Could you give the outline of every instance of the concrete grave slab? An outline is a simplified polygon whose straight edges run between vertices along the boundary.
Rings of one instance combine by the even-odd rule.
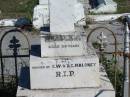
[[[43,90],[32,90],[25,88],[23,88],[19,86],[18,89],[17,93],[17,97],[33,97],[31,96],[36,97],[115,97],[115,92],[111,83],[107,76],[108,75],[104,72],[106,71],[100,71],[100,83],[101,81],[100,87],[92,88],[93,87],[89,88],[85,88],[69,89],[57,89],[53,90],[55,89]]]
[[[93,57],[88,56],[80,57],[71,57],[53,58],[42,58],[34,56],[31,56],[30,59],[30,69],[31,85],[31,89],[46,89],[63,88],[71,88],[88,87],[99,87],[100,83],[99,74],[99,62],[98,57],[93,56]]]

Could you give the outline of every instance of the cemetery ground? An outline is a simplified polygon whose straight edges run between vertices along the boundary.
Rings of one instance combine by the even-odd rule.
[[[32,16],[33,10],[32,10],[37,3],[38,5],[38,0],[21,0],[23,1],[19,0],[12,0],[14,1],[6,0],[0,0],[0,19],[7,18],[12,18],[25,17],[29,17],[27,18],[32,19]],[[130,12],[130,1],[128,0],[115,0],[113,1],[117,2],[118,6],[118,10],[117,13],[126,13]]]
[[[10,0],[0,0],[0,12],[1,10],[0,16],[1,20],[3,18],[15,18],[20,17],[22,16],[27,17],[31,19],[32,15],[32,10],[36,4],[37,4],[38,0],[13,0],[13,2],[10,2]],[[110,29],[114,32],[116,33],[117,37],[118,41],[118,51],[122,52],[123,50],[123,45],[122,41],[123,43],[122,38],[123,38],[122,29],[121,25],[116,25],[112,24],[112,25],[108,23],[99,23],[95,24],[91,24],[89,27],[89,29],[86,29],[86,33],[88,30],[88,32],[94,28],[102,26],[104,27],[108,27]],[[113,69],[114,67],[114,60],[113,60],[111,55],[107,54],[104,53],[103,60],[103,64],[106,69],[108,75],[115,88],[115,69]],[[17,89],[15,81],[14,76],[12,76],[12,80],[5,85],[5,89],[4,87],[3,89],[1,85],[0,92],[0,97],[15,97],[16,91]],[[122,77],[123,57],[118,54],[117,67],[120,67],[119,70],[116,71],[117,74],[116,81],[117,79],[116,86],[117,97],[122,97],[121,91],[122,87]],[[108,37],[107,42],[108,40],[108,46],[106,47],[106,51],[113,52],[114,50],[114,48],[115,44],[111,41],[114,41],[112,36],[111,35],[107,30],[103,28],[104,29],[99,29],[94,32],[93,33],[90,38],[90,41],[97,40],[97,36],[100,35],[95,32],[107,32],[110,34],[104,34]],[[33,32],[29,32],[30,36],[31,36],[30,40],[30,44],[36,45],[40,45],[39,35],[40,34],[34,31]],[[121,3],[122,1],[123,4],[120,4],[120,6],[118,6],[118,13],[127,12],[129,12],[129,7],[130,9],[129,3],[128,5],[124,7],[125,3],[124,2],[124,0],[114,0],[119,3]],[[29,60],[25,58],[24,60],[22,59],[25,65],[26,62],[27,66],[29,64]],[[98,54],[100,55],[99,49],[100,48],[96,49]],[[6,64],[8,65],[10,62],[11,61],[7,61]],[[8,77],[6,80],[8,81]],[[118,33],[115,32],[120,32]],[[1,36],[1,32],[0,34]]]
[[[129,8],[130,10],[130,1],[128,0],[115,0],[113,1],[117,2],[118,6],[118,10],[117,13],[129,13],[130,12]]]
[[[38,4],[38,0],[21,0],[23,1],[19,0],[11,0],[13,1],[7,0],[0,0],[0,19],[7,18],[14,18],[23,17],[27,17],[31,19],[32,17],[33,9],[36,4]]]

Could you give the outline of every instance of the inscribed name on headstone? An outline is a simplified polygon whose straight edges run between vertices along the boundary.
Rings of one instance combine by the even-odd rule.
[[[80,56],[85,54],[85,48],[86,44],[83,40],[82,36],[78,35],[42,35],[41,38],[41,57],[47,57],[62,56]]]
[[[99,87],[100,83],[99,80],[99,65],[98,58],[93,56],[94,57],[73,57],[61,58],[54,59],[56,58],[42,58],[31,56],[30,77],[31,75],[31,89],[44,89],[61,88],[71,88],[88,87]]]
[[[74,5],[75,5],[77,0],[50,0],[50,32],[56,33],[55,32],[59,33],[68,32],[74,31],[74,22],[75,24],[74,15],[75,9]]]

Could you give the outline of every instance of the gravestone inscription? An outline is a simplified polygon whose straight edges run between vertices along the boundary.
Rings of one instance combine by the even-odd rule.
[[[41,38],[41,57],[47,57],[62,56],[76,56],[83,55],[85,54],[85,50],[86,46],[84,45],[86,45],[84,41],[83,43],[83,37],[79,35],[42,35]]]
[[[31,65],[30,69],[31,73],[31,88],[34,89],[43,89],[60,88],[70,88],[87,87],[98,87],[99,85],[99,69],[98,58],[96,57],[90,58],[92,57],[74,57],[50,58],[42,58],[42,59],[37,57],[31,56]]]

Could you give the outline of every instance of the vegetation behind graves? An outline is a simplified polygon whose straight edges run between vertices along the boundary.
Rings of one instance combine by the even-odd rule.
[[[22,17],[26,17],[31,18],[32,16],[33,9],[35,5],[37,5],[39,0],[0,0],[0,18],[13,18]]]
[[[118,66],[116,66],[115,65],[116,62],[115,62],[114,58],[110,60],[108,60],[104,55],[103,58],[103,62],[102,62],[104,66],[108,76],[113,85],[114,89],[115,87],[116,93],[116,97],[123,97],[123,72],[119,69],[121,68],[117,67],[120,65],[118,64],[117,63]]]
[[[12,76],[8,77],[6,80],[5,78],[5,82],[3,86],[2,82],[0,82],[0,93],[0,97],[16,97],[17,88],[16,83],[15,76]],[[1,78],[0,76],[0,81],[1,81]]]
[[[39,0],[0,0],[0,19],[5,18],[12,18],[23,17],[27,17],[31,19],[32,18],[32,14],[34,6],[38,4]],[[118,10],[117,13],[124,13],[128,12],[126,13],[130,12],[130,1],[128,0],[115,0],[113,1],[117,2],[118,6]]]
[[[117,14],[118,13],[130,13],[130,0],[115,0],[113,1],[117,2],[118,6]]]

